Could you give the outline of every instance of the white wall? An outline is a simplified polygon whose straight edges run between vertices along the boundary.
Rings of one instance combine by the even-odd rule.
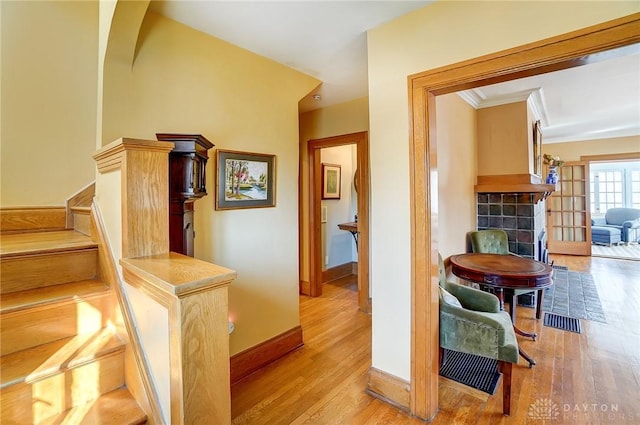
[[[357,260],[354,240],[351,233],[338,228],[337,224],[354,221],[354,216],[357,212],[357,195],[353,187],[354,166],[357,154],[355,144],[321,149],[321,163],[341,165],[341,196],[339,200],[322,200],[321,207],[327,207],[327,222],[322,224],[322,239],[324,244],[323,255],[325,259],[323,266],[327,269]]]
[[[410,379],[411,279],[410,187],[409,182],[409,127],[407,77],[413,74],[568,32],[633,13],[640,9],[639,2],[593,2],[589,1],[563,2],[520,1],[516,2],[487,1],[438,1],[368,32],[369,98],[371,178],[371,280],[373,295],[373,335],[372,354],[374,367],[404,379]]]

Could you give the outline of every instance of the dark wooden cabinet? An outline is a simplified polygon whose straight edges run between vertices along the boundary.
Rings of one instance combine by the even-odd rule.
[[[189,134],[159,133],[155,135],[159,141],[173,142],[175,146],[169,155],[169,217],[170,251],[181,253],[185,255],[194,256],[194,202],[207,194],[206,187],[206,165],[208,158],[207,150],[215,146],[202,135]]]

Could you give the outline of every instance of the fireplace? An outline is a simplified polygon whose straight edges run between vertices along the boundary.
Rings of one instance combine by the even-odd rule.
[[[544,204],[534,193],[477,193],[477,230],[490,229],[502,229],[507,233],[509,242],[509,251],[524,257],[540,260],[544,258],[546,251],[546,235],[545,228],[546,220]],[[543,243],[539,242],[542,234]]]
[[[535,193],[486,193],[478,192],[477,197],[477,230],[492,229],[503,229],[508,235],[510,252],[529,258],[548,263],[548,252],[547,248],[545,202]],[[535,306],[535,293],[518,296],[518,304],[528,306]]]

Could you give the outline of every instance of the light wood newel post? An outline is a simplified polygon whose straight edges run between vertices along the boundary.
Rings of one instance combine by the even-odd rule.
[[[227,424],[231,423],[228,318],[228,285],[237,276],[235,271],[175,253],[121,260],[125,281],[166,307],[169,312],[169,342],[171,377],[170,389],[171,405],[171,424]]]
[[[117,169],[121,169],[122,195],[122,257],[135,257],[160,254],[169,252],[168,178],[168,154],[174,147],[174,143],[125,138],[121,138],[103,147],[93,155],[100,173]]]

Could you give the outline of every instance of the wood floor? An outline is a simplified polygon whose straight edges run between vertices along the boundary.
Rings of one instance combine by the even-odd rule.
[[[501,415],[501,383],[494,397],[442,379],[439,394],[440,410],[432,424],[576,424],[640,425],[640,262],[614,259],[564,256],[552,256],[556,265],[564,265],[575,271],[589,271],[593,274],[607,320],[606,324],[582,320],[582,335],[543,326],[542,321],[535,321],[532,309],[519,308],[518,323],[523,329],[535,329],[539,336],[537,342],[520,339],[520,345],[536,359],[537,365],[530,369],[523,360],[513,369],[512,412],[510,418]],[[245,379],[232,388],[232,424],[304,425],[418,424],[422,422],[365,393],[367,374],[370,364],[371,317],[358,311],[355,280],[347,278],[325,286],[322,298],[300,297],[300,310],[305,343],[304,347]]]

